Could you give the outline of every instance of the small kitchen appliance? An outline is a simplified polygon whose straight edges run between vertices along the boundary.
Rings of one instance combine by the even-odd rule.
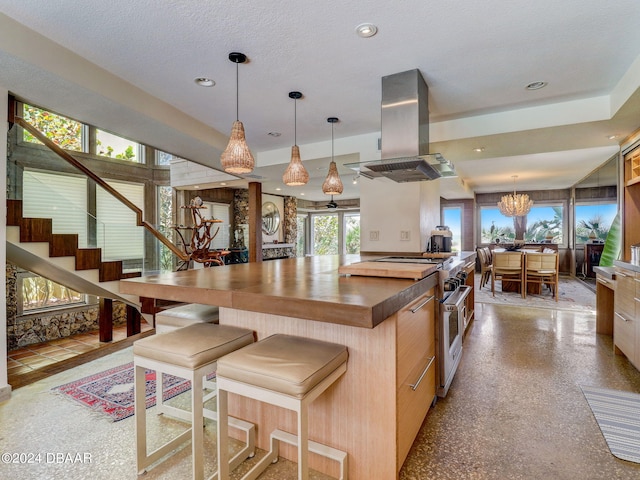
[[[435,227],[437,228],[431,231],[431,235],[427,247],[427,252],[434,253],[447,253],[451,252],[452,244],[452,234],[447,226],[440,225]]]

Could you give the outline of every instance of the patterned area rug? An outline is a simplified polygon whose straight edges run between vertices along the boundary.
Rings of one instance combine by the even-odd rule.
[[[480,290],[480,274],[475,274],[475,302],[479,303],[509,305],[564,310],[581,311],[595,313],[596,305],[596,294],[579,280],[568,276],[561,276],[559,280],[558,292],[558,302],[553,298],[549,289],[544,287],[541,294],[528,294],[524,300],[518,292],[502,292],[500,280],[496,281],[495,297],[491,296],[491,280]]]
[[[133,362],[53,388],[52,390],[76,401],[93,410],[107,415],[115,422],[119,421],[134,415],[134,373]],[[165,374],[163,378],[163,396],[164,402],[190,389],[190,382],[185,379]],[[146,409],[156,404],[156,376],[155,371],[146,370]]]
[[[608,446],[613,455],[623,460],[640,463],[640,394],[593,387],[580,386]]]

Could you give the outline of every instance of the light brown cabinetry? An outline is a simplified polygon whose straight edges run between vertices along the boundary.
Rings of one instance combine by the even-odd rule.
[[[640,243],[640,146],[624,155],[624,203],[623,207],[624,215],[623,217],[624,231],[622,256],[624,261],[630,262],[631,245]]]
[[[614,311],[614,304],[616,284],[616,280],[608,278],[603,275],[598,273],[596,276],[596,334],[613,335]]]
[[[616,266],[616,289],[614,303],[614,344],[615,352],[624,354],[635,367],[640,369],[640,304],[640,275],[630,270]]]
[[[435,289],[431,290],[412,302],[397,313],[397,334],[396,338],[397,364],[397,386],[397,465],[399,470],[403,463],[436,394],[436,366],[435,357],[436,353],[435,334]]]

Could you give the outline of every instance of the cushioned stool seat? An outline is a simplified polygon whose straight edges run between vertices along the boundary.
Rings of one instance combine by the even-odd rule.
[[[295,411],[298,415],[298,437],[276,429],[271,436],[271,451],[242,478],[255,480],[270,463],[278,459],[277,446],[273,440],[281,440],[298,446],[298,479],[308,479],[307,454],[309,450],[337,460],[341,465],[341,479],[347,479],[346,453],[308,440],[307,423],[307,406],[320,395],[346,371],[348,352],[346,346],[311,339],[286,335],[273,335],[265,339],[224,356],[218,360],[217,380],[218,386],[218,436],[219,480],[228,480],[226,423],[222,420],[227,416],[227,393],[231,392]]]
[[[198,304],[187,304],[164,310],[156,314],[155,319],[156,333],[162,333],[190,325],[196,323],[218,323],[219,317],[219,310],[217,306]]]
[[[191,438],[193,460],[193,477],[199,479],[203,478],[204,472],[203,433],[204,417],[217,420],[216,412],[204,409],[203,378],[216,371],[216,361],[224,355],[250,344],[254,341],[253,331],[242,328],[205,323],[198,323],[169,332],[158,334],[135,341],[133,346],[135,373],[135,405],[137,464],[138,472],[142,473],[152,464]],[[157,375],[156,410],[190,422],[192,427],[151,453],[147,455],[145,393],[145,372],[146,368],[155,370]],[[191,400],[191,411],[182,410],[165,404],[162,400],[162,374],[169,374],[190,380],[192,385]],[[246,448],[241,450],[243,456],[236,455],[232,460],[232,466],[237,466],[245,457],[253,455],[254,443],[254,425],[228,417],[227,421],[233,426],[246,432]]]

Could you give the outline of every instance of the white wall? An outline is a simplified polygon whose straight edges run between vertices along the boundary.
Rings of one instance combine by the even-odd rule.
[[[425,251],[427,237],[435,226],[439,224],[440,214],[440,190],[438,180],[421,182],[398,183],[382,178],[372,180],[361,177],[360,187],[361,239],[361,252],[383,252],[416,253]]]
[[[0,111],[4,117],[0,134],[0,138],[4,139],[0,143],[0,159],[4,159],[0,162],[0,189],[4,192],[3,210],[4,214],[0,231],[0,265],[6,265],[6,177],[7,173],[6,168],[7,144],[6,140],[8,131],[8,123],[5,116],[8,109],[8,90],[0,85]],[[2,357],[0,360],[0,401],[4,401],[9,399],[11,394],[11,388],[8,384],[7,367],[7,342],[6,295],[0,295],[0,311],[3,319],[0,323],[0,350]],[[6,284],[6,267],[4,270],[0,268],[0,284]]]

